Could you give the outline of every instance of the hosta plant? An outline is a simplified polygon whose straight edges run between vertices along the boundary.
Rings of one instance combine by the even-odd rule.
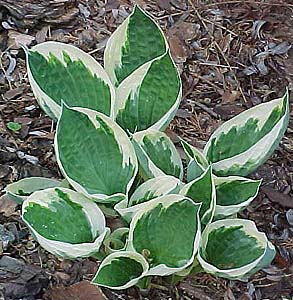
[[[274,248],[263,233],[259,232],[252,221],[238,219],[236,215],[242,210],[257,196],[261,181],[243,178],[267,160],[278,145],[286,129],[289,116],[289,99],[288,92],[281,98],[251,108],[221,125],[210,138],[203,152],[182,140],[182,145],[185,152],[187,169],[185,174],[179,153],[169,137],[163,131],[175,115],[181,96],[181,81],[162,31],[149,15],[136,6],[131,14],[113,34],[107,44],[104,56],[104,68],[86,53],[72,46],[54,42],[46,42],[26,51],[29,80],[36,98],[42,109],[57,122],[54,146],[58,164],[68,186],[46,179],[26,179],[6,187],[7,193],[22,203],[22,217],[41,246],[53,254],[71,259],[90,256],[103,259],[93,280],[94,284],[115,289],[123,289],[135,285],[147,288],[153,276],[169,276],[181,278],[196,270],[204,271],[230,279],[242,279],[248,277],[272,261],[275,253]],[[121,218],[120,227],[112,230],[106,226],[106,219],[115,215]]]

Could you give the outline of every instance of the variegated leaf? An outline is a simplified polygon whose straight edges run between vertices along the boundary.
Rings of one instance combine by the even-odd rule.
[[[105,68],[110,77],[113,84],[117,86],[134,71],[147,62],[152,60],[165,53],[167,48],[166,41],[160,27],[154,22],[150,16],[143,11],[136,5],[130,15],[118,28],[111,36],[107,43],[104,55]]]
[[[223,177],[216,177],[215,175],[214,179],[216,187],[216,199],[217,204],[216,206],[215,215],[216,219],[219,219],[234,215],[242,210],[250,204],[253,199],[257,196],[261,184],[261,180],[253,180],[246,178],[237,176]]]
[[[147,131],[140,132],[133,135],[132,143],[133,143],[140,167],[140,175],[145,179],[167,175],[178,177],[181,180],[183,176],[183,168],[181,159],[179,154],[171,140],[165,133],[159,131],[153,130],[145,130]]]
[[[181,182],[179,179],[172,176],[166,176],[156,177],[148,180],[138,187],[134,192],[129,200],[125,199],[115,205],[115,208],[124,219],[129,223],[136,212],[137,212],[150,201],[164,195],[171,194],[176,194],[179,190],[181,186]]]
[[[128,207],[144,203],[155,198],[169,194],[175,194],[180,191],[181,182],[179,179],[172,176],[165,175],[160,177],[152,178],[145,182],[136,189],[130,198],[128,203]]]
[[[202,152],[193,146],[182,140],[181,142],[187,159],[187,181],[189,182],[201,176],[207,168],[208,168],[209,164]]]
[[[62,172],[72,186],[78,191],[98,202],[113,203],[121,201],[127,194],[132,184],[137,172],[137,161],[133,147],[125,132],[113,121],[108,117],[100,113],[84,108],[69,108],[63,106],[61,118],[58,122],[55,139],[55,145],[57,161]]]
[[[35,192],[24,201],[22,207],[22,218],[28,226],[37,240],[43,248],[55,255],[72,259],[80,257],[87,257],[97,252],[109,230],[105,225],[105,219],[103,214],[95,203],[82,195],[69,189],[63,188],[50,188],[44,190]]]
[[[40,106],[51,118],[58,119],[61,111],[61,100],[71,107],[82,107],[92,109],[103,113],[110,116],[113,106],[113,102],[115,98],[115,91],[106,72],[98,62],[88,54],[77,48],[71,45],[55,42],[47,42],[37,45],[27,52],[27,61],[28,77],[35,96]]]
[[[268,241],[264,256],[262,258],[258,264],[251,270],[243,276],[243,279],[246,280],[257,272],[270,265],[274,258],[276,254],[276,250],[273,244],[269,241]]]
[[[21,203],[29,197],[32,193],[36,191],[41,190],[48,188],[61,186],[63,183],[60,181],[53,179],[41,177],[27,177],[29,178],[24,178],[18,181],[13,183],[6,186],[5,190],[9,197],[15,201],[19,204],[23,204]]]
[[[126,251],[122,251],[113,253],[106,257],[101,264],[92,282],[94,284],[120,290],[128,288],[136,284],[139,280],[145,276],[147,272],[149,267],[147,262],[144,257],[140,254],[135,252]]]
[[[131,251],[135,251],[144,255],[151,266],[147,275],[158,275],[162,276],[169,275],[182,270],[189,266],[193,261],[198,248],[201,234],[201,230],[199,216],[200,204],[195,203],[190,199],[184,196],[171,194],[163,196],[155,199],[150,202],[135,214],[130,224],[130,229],[127,249]]]
[[[212,170],[211,167],[208,167],[201,176],[188,183],[188,184],[184,185],[180,192],[180,194],[190,198],[197,203],[202,203],[200,211],[200,216],[202,224],[208,224],[212,219],[214,215],[216,204],[216,191],[214,182],[212,174]]]
[[[114,231],[105,239],[103,243],[105,248],[105,252],[108,254],[125,250],[127,240],[129,232],[129,228],[125,227],[121,227],[119,228],[118,228]]]
[[[272,254],[268,255],[267,250],[269,248],[271,249],[270,253],[272,253],[273,247],[267,239],[265,234],[258,231],[254,223],[254,222],[248,220],[234,219],[226,219],[217,221],[206,227],[203,233],[198,258],[199,262],[205,271],[216,275],[222,277],[230,279],[237,279],[246,278],[249,273],[250,275],[252,270],[256,270],[257,266],[265,261],[265,263],[269,264],[273,258]]]
[[[212,164],[214,173],[219,176],[238,175],[245,176],[253,171],[267,160],[278,145],[287,127],[289,118],[289,96],[288,91],[283,97],[269,102],[261,104],[247,110],[221,125],[210,138],[204,150],[205,155]]]
[[[114,109],[114,116],[117,123],[127,131],[132,133],[150,128],[157,130],[164,130],[172,120],[178,108],[181,98],[182,91],[181,82],[177,69],[168,51],[163,55],[145,64],[136,70],[119,85],[116,92],[116,99]]]

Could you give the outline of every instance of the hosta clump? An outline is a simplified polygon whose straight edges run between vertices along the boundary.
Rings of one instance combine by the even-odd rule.
[[[263,233],[259,232],[252,221],[235,218],[236,214],[242,210],[257,196],[261,181],[243,177],[252,172],[270,156],[280,141],[287,127],[289,115],[289,99],[288,92],[281,98],[251,108],[220,126],[210,138],[202,152],[183,140],[182,145],[186,156],[187,172],[185,177],[180,155],[171,140],[163,131],[171,121],[179,105],[182,87],[179,74],[170,55],[169,47],[162,31],[149,16],[136,6],[131,14],[113,34],[107,44],[104,56],[105,69],[86,53],[72,46],[54,42],[46,42],[26,51],[27,57],[28,76],[37,101],[47,114],[58,121],[54,143],[57,162],[67,183],[38,178],[30,178],[14,183],[6,188],[7,193],[22,204],[22,218],[31,230],[33,235],[46,250],[61,257],[74,258],[91,256],[104,258],[92,283],[116,289],[123,289],[134,285],[147,286],[152,276],[164,276],[183,277],[198,269],[230,279],[242,279],[248,277],[272,261],[275,254],[274,248]],[[117,214],[123,221],[121,227],[111,232],[106,226],[105,213],[107,218]]]

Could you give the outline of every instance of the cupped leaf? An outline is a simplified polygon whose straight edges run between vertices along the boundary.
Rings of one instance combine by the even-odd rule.
[[[199,216],[200,204],[195,203],[190,199],[184,196],[171,194],[157,198],[151,201],[135,214],[130,224],[130,229],[127,249],[143,254],[146,258],[150,265],[150,269],[146,275],[158,275],[162,276],[169,275],[184,269],[190,265],[193,261],[198,248],[201,232]]]
[[[11,198],[19,204],[20,204],[30,196],[33,192],[40,190],[47,189],[45,188],[57,187],[63,184],[62,182],[57,180],[48,178],[40,177],[30,177],[28,178],[24,178],[18,181],[13,183],[6,186],[5,190],[9,197]]]
[[[211,165],[204,172],[201,176],[197,178],[182,187],[180,194],[190,198],[197,203],[202,203],[200,211],[200,216],[202,224],[208,224],[212,219],[214,215],[216,204],[216,191],[212,173]]]
[[[127,194],[137,173],[137,161],[133,147],[125,132],[114,122],[108,117],[100,113],[88,109],[80,108],[69,108],[63,106],[61,118],[58,122],[55,139],[55,145],[57,160],[62,172],[69,182],[78,192],[82,193],[98,202],[112,203],[121,201]]]
[[[42,109],[51,117],[57,120],[60,115],[61,109],[61,100],[71,107],[83,107],[98,111],[110,116],[115,95],[115,91],[106,72],[98,62],[85,52],[71,45],[55,42],[46,42],[37,45],[27,52],[27,62],[28,76],[32,89],[37,100]]]
[[[125,249],[128,236],[129,232],[129,228],[125,227],[122,227],[118,228],[114,231],[105,239],[103,243],[105,248],[105,252],[109,254],[121,251]]]
[[[181,185],[181,181],[177,178],[170,176],[164,175],[166,176],[156,177],[148,180],[138,187],[134,192],[129,200],[125,199],[122,201],[116,204],[115,208],[124,219],[129,223],[136,212],[137,212],[150,201],[164,195],[171,194],[176,194],[180,189]]]
[[[261,184],[261,180],[253,180],[246,178],[237,176],[223,177],[216,177],[215,175],[214,179],[216,187],[216,203],[215,217],[218,219],[226,217],[231,216],[239,212],[249,205],[253,199],[257,196]]]
[[[165,53],[167,48],[166,41],[160,27],[154,22],[150,16],[143,11],[136,5],[132,12],[129,16],[117,29],[111,36],[107,43],[104,55],[105,68],[111,79],[114,85],[118,85],[134,71],[145,63]]]
[[[205,171],[208,168],[209,164],[204,155],[202,152],[193,146],[182,140],[181,142],[187,159],[187,181],[189,182],[201,176]]]
[[[281,98],[265,103],[256,106],[243,112],[220,126],[210,138],[204,150],[205,155],[212,164],[214,173],[219,176],[223,176],[236,175],[245,176],[253,171],[267,160],[278,145],[287,127],[289,119],[289,96],[288,92]]]
[[[153,130],[145,130],[147,131],[140,132],[133,135],[132,142],[134,146],[136,154],[138,158],[140,169],[140,175],[145,179],[167,175],[178,177],[181,180],[183,176],[183,168],[181,159],[179,154],[171,140],[165,133],[159,131]]]
[[[141,254],[133,252],[127,251],[122,251],[113,253],[106,257],[101,264],[92,282],[93,283],[102,286],[108,287],[112,289],[125,289],[130,287],[136,284],[139,280],[145,276],[147,272],[149,267],[147,262]]]
[[[230,279],[239,279],[247,277],[247,274],[256,268],[264,259],[267,254],[267,247],[273,247],[268,241],[265,234],[258,231],[254,223],[254,222],[248,220],[234,219],[228,219],[224,220],[220,220],[212,223],[206,227],[203,233],[198,258],[199,262],[205,271],[216,275],[222,277]],[[266,258],[265,263],[271,263]],[[270,255],[270,259],[273,259],[272,255]]]
[[[172,120],[178,108],[181,98],[182,90],[181,81],[178,72],[169,52],[166,52],[166,54],[147,63],[140,67],[122,82],[117,89],[116,94],[116,100],[114,108],[114,116],[117,123],[127,131],[132,133],[144,130],[149,128],[159,130],[164,130]]]
[[[24,201],[22,207],[22,218],[28,226],[37,240],[43,248],[55,255],[72,259],[80,257],[87,257],[97,252],[109,230],[105,226],[105,219],[103,214],[95,203],[82,195],[69,189],[63,188],[50,188],[44,190],[35,192]]]

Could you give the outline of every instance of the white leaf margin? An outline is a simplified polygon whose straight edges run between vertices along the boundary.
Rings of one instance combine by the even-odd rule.
[[[83,208],[83,210],[87,217],[91,226],[92,235],[96,236],[97,232],[102,233],[95,238],[94,242],[88,243],[73,244],[65,242],[50,240],[38,233],[25,218],[26,209],[30,203],[36,203],[44,207],[48,207],[52,199],[50,196],[52,192],[55,195],[55,188],[51,188],[35,192],[24,201],[22,207],[22,218],[33,234],[41,246],[49,252],[57,256],[70,259],[82,258],[90,256],[97,253],[104,239],[110,230],[106,225],[105,217],[97,205],[92,201],[72,190],[71,189],[57,187],[62,191],[70,195],[70,199],[74,202],[80,204]],[[64,224],[64,226],[70,226],[70,224]],[[53,197],[53,200],[57,199]]]
[[[85,52],[78,48],[72,45],[59,42],[48,41],[40,44],[38,44],[29,50],[25,50],[26,54],[26,60],[28,76],[30,84],[36,99],[43,110],[51,117],[55,119],[59,119],[61,112],[61,107],[42,90],[35,80],[29,66],[29,51],[35,51],[39,53],[47,58],[49,55],[51,53],[57,57],[60,61],[64,63],[63,52],[65,50],[73,61],[81,60],[86,67],[94,74],[105,82],[109,86],[111,98],[111,105],[110,116],[113,116],[113,110],[116,93],[114,88],[108,75],[102,66],[91,56]],[[46,106],[48,106],[50,110],[46,109]]]
[[[204,154],[200,150],[193,146],[189,144],[185,141],[182,139],[181,138],[181,143],[184,151],[187,157],[187,159],[189,163],[194,159],[201,168],[203,172],[204,171],[209,167],[209,164]],[[193,155],[191,156],[188,150],[188,148],[191,150]]]
[[[173,268],[169,267],[164,264],[161,264],[154,267],[150,267],[149,271],[147,272],[146,276],[167,276],[181,271],[186,268],[193,263],[195,257],[199,247],[201,238],[201,225],[199,215],[199,211],[201,204],[195,203],[187,197],[181,195],[173,194],[162,196],[148,202],[148,204],[141,208],[134,216],[130,224],[130,228],[128,240],[126,249],[130,251],[136,251],[133,245],[133,234],[136,224],[143,215],[149,211],[155,208],[158,204],[162,204],[164,208],[168,208],[172,204],[179,202],[183,200],[188,200],[194,205],[198,207],[197,220],[197,230],[194,241],[193,252],[191,257],[184,266],[177,268]]]
[[[209,166],[209,164],[203,153],[200,150],[193,146],[188,143],[182,139],[181,140],[181,144],[183,148],[186,157],[187,167],[187,181],[189,182],[195,179],[200,176],[200,174],[204,173],[205,171]],[[191,152],[193,153],[189,153],[189,151]]]
[[[178,77],[180,89],[179,89],[176,100],[169,110],[156,122],[145,130],[154,130],[163,131],[175,115],[181,101],[182,95],[182,82],[175,63],[168,49],[167,52],[160,56],[144,64],[137,69],[131,74],[123,80],[116,90],[116,100],[114,105],[113,114],[115,120],[120,110],[122,110],[125,108],[126,102],[130,94],[130,99],[133,99],[133,96],[140,93],[140,88],[143,81],[149,70],[154,62],[163,58],[164,56],[169,55],[170,58]]]
[[[126,289],[136,284],[142,278],[146,276],[149,269],[149,266],[147,262],[144,257],[140,254],[136,252],[130,251],[118,251],[120,252],[115,252],[106,257],[102,262],[97,272],[92,281],[92,284],[100,286],[102,286],[110,288],[114,290],[119,290]],[[121,286],[112,286],[100,284],[96,283],[95,281],[98,276],[100,270],[105,266],[111,264],[111,262],[115,259],[119,258],[120,257],[125,257],[130,258],[138,262],[142,265],[143,269],[142,273],[139,277],[131,279],[130,281],[125,284]]]
[[[111,232],[111,234],[104,239],[103,243],[105,248],[105,252],[111,254],[116,252],[120,252],[126,249],[126,244],[125,242],[124,246],[119,249],[115,249],[111,247],[111,243],[116,240],[118,240],[122,243],[121,237],[123,237],[126,233],[128,236],[129,230],[129,228],[127,227],[120,227]]]
[[[21,196],[16,192],[20,189],[26,190],[26,187],[30,186],[31,193],[35,192],[35,191],[53,187],[57,187],[63,184],[62,183],[62,182],[58,180],[50,178],[40,177],[27,177],[22,179],[21,179],[6,186],[6,188],[4,189],[8,196],[18,203],[20,204],[28,198],[28,196]]]
[[[113,33],[108,40],[105,48],[104,55],[104,61],[105,69],[110,79],[114,86],[118,83],[118,81],[115,72],[115,66],[122,66],[121,57],[122,48],[127,40],[127,31],[130,19],[135,12],[136,9],[138,9],[148,18],[152,20],[160,32],[165,42],[165,46],[166,52],[169,47],[164,33],[161,28],[153,18],[143,10],[136,4],[132,11],[126,19],[118,27]],[[127,78],[126,77],[121,83]],[[137,68],[138,69],[144,65]],[[132,74],[132,72],[128,77]]]
[[[255,198],[258,194],[262,182],[262,178],[261,180],[254,180],[247,178],[239,176],[218,177],[214,175],[214,181],[216,186],[220,185],[220,184],[233,181],[254,182],[259,182],[259,184],[255,194],[247,199],[247,200],[238,204],[230,205],[222,205],[216,204],[215,215],[215,217],[228,217],[233,215],[239,212],[249,205]]]
[[[132,141],[139,147],[141,155],[142,155],[145,160],[147,160],[147,166],[140,165],[145,173],[145,168],[146,166],[147,170],[152,174],[145,174],[146,176],[159,177],[167,175],[160,168],[155,165],[146,152],[142,147],[143,143],[144,144],[143,140],[145,136],[147,136],[153,140],[155,141],[159,138],[162,137],[168,142],[170,147],[167,149],[170,150],[172,154],[170,158],[170,162],[171,160],[175,166],[179,166],[180,170],[180,172],[179,179],[182,180],[183,176],[183,167],[181,159],[179,154],[175,146],[169,137],[163,132],[157,130],[151,129],[146,129],[148,130],[141,131],[136,133],[132,135]],[[137,153],[137,156],[140,157],[140,153]]]
[[[221,160],[212,164],[214,172],[224,172],[235,166],[242,166],[251,161],[256,165],[260,165],[271,152],[276,140],[282,132],[287,126],[289,119],[289,93],[288,89],[283,97],[264,103],[258,105],[243,112],[237,116],[224,123],[213,133],[205,147],[203,154],[207,157],[209,147],[213,138],[217,138],[222,132],[228,132],[232,127],[245,124],[246,121],[252,117],[258,118],[261,122],[259,124],[260,129],[269,116],[273,108],[283,105],[284,98],[286,101],[286,109],[284,114],[272,130],[251,147],[247,150],[232,157]]]
[[[138,200],[144,197],[149,191],[154,192],[153,195],[154,198],[168,194],[175,194],[171,191],[173,191],[180,187],[181,183],[181,181],[177,178],[173,176],[169,175],[165,175],[165,176],[158,177],[150,179],[139,186],[134,192],[129,200],[129,203],[130,207],[133,203],[133,202]]]
[[[193,184],[194,184],[202,179],[210,172],[211,177],[212,193],[212,197],[209,209],[203,214],[201,221],[205,223],[205,224],[209,224],[212,220],[215,214],[216,204],[216,191],[214,177],[212,173],[212,169],[210,165],[207,169],[205,169],[203,174],[199,177],[188,183],[183,186],[179,193],[179,194],[187,197],[186,195]]]
[[[62,108],[63,112],[64,107],[85,114],[90,120],[95,128],[99,128],[99,124],[95,117],[98,116],[113,130],[116,139],[119,145],[121,152],[123,156],[123,166],[129,165],[130,162],[134,168],[134,173],[132,179],[128,182],[127,187],[127,193],[128,193],[134,181],[136,175],[138,171],[138,163],[134,148],[125,132],[109,117],[99,112],[90,109],[78,107],[74,107],[70,108],[63,103]],[[77,182],[69,177],[66,172],[62,165],[59,155],[58,146],[58,134],[59,124],[61,119],[60,117],[57,124],[55,137],[54,141],[56,157],[57,162],[60,169],[62,173],[69,183],[73,186],[75,190],[89,198],[93,198],[96,202],[105,203],[109,203],[113,199],[117,197],[124,199],[128,194],[118,193],[112,195],[98,194],[92,194],[88,193],[86,189]]]
[[[246,274],[259,264],[264,257],[266,252],[267,247],[274,249],[273,245],[269,242],[265,234],[265,233],[258,231],[257,227],[253,221],[240,219],[225,219],[223,220],[219,220],[212,223],[205,228],[202,234],[202,237],[200,245],[200,249],[198,253],[197,258],[200,264],[205,272],[217,275],[223,277],[233,279],[241,279]],[[222,227],[231,227],[240,226],[240,225],[244,227],[240,230],[244,230],[247,234],[252,236],[256,238],[261,247],[263,247],[263,254],[259,256],[256,260],[244,266],[238,268],[230,269],[220,269],[213,265],[207,262],[201,255],[201,251],[203,251],[206,247],[208,240],[209,233],[213,230]]]
[[[134,215],[139,211],[146,205],[151,201],[156,200],[158,197],[173,193],[175,193],[175,190],[181,186],[181,182],[178,178],[168,175],[157,177],[148,180],[138,187],[134,192],[129,200],[125,199],[116,204],[114,208],[127,222],[130,222]],[[145,202],[134,205],[132,205],[133,201],[141,198],[150,191],[154,192],[153,199],[149,200]]]

